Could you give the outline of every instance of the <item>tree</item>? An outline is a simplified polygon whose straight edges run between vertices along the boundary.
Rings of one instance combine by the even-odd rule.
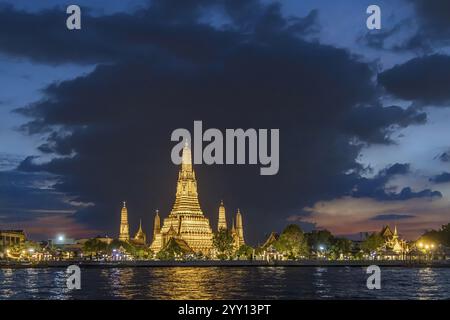
[[[106,250],[110,255],[114,249],[118,250],[118,249],[122,248],[126,253],[134,257],[138,257],[138,248],[130,243],[126,241],[124,241],[117,239],[115,239],[108,245]]]
[[[316,252],[320,251],[321,254],[334,253],[330,250],[332,250],[332,245],[334,244],[335,240],[335,239],[331,232],[327,230],[314,230],[309,233],[305,234],[309,248]]]
[[[215,249],[216,249],[218,254],[217,255],[219,259],[224,260],[228,258],[232,255],[233,251],[233,238],[230,232],[226,229],[221,229],[216,233],[214,234],[213,239],[213,245]]]
[[[361,244],[361,248],[364,252],[369,253],[379,251],[385,242],[384,238],[378,233],[373,233],[367,237]]]
[[[249,246],[244,244],[236,251],[236,256],[239,258],[245,258],[249,260],[252,259],[253,252],[253,248]]]
[[[281,234],[279,238],[273,245],[277,251],[287,255],[288,258],[295,259],[307,255],[309,251],[308,248],[307,240],[303,232],[298,225],[292,224],[287,226]]]
[[[419,239],[420,241],[433,242],[437,244],[441,244],[446,246],[450,246],[450,223],[445,225],[444,225],[438,230],[431,230],[424,233]]]
[[[335,238],[333,243],[331,247],[331,252],[333,256],[333,258],[337,258],[341,255],[347,255],[351,253],[353,244],[351,240],[343,238]]]
[[[177,241],[173,238],[171,238],[164,248],[157,253],[156,257],[161,260],[174,260],[177,258],[183,257],[185,255],[189,253],[181,247]]]
[[[108,249],[108,245],[104,242],[99,240],[99,239],[94,238],[86,241],[83,246],[83,253],[87,255],[90,255],[91,259],[95,256],[97,258],[99,254],[103,253],[107,253]]]
[[[331,246],[334,241],[334,237],[329,230],[314,230],[311,232],[306,234],[308,245],[316,251],[319,246],[323,246],[327,248],[331,247]]]

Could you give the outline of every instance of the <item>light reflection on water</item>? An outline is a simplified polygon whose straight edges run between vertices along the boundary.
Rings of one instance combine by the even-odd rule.
[[[367,275],[364,268],[350,267],[199,267],[161,267],[143,268],[82,268],[81,277],[81,290],[67,290],[66,285],[67,274],[64,269],[57,268],[39,269],[0,269],[0,299],[450,299],[450,269],[444,268],[382,268],[382,290],[368,290],[366,286]]]

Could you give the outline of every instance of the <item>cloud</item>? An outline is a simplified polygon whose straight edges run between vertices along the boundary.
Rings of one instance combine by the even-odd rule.
[[[168,53],[193,60],[199,63],[212,61],[233,45],[248,40],[244,32],[235,28],[245,28],[245,32],[253,32],[262,38],[279,31],[286,30],[296,34],[309,34],[317,30],[317,12],[313,11],[304,18],[294,17],[288,21],[280,15],[280,5],[275,3],[264,6],[257,1],[229,1],[213,0],[209,1],[195,0],[176,1],[161,0],[150,2],[150,6],[133,13],[116,13],[111,15],[91,16],[88,9],[83,10],[82,29],[75,32],[65,29],[66,12],[62,8],[46,9],[38,14],[24,11],[19,11],[8,5],[0,6],[0,51],[16,57],[25,57],[37,62],[50,64],[73,63],[86,64],[111,63],[128,59],[146,59],[150,57]],[[232,24],[227,28],[217,29],[208,24],[199,22],[214,10],[224,15]]]
[[[409,100],[413,100],[425,104],[442,105],[446,106],[450,104],[450,56],[438,54],[426,56],[412,59],[403,64],[394,67],[379,74],[378,79],[379,83],[383,85],[390,93],[402,99]]]
[[[349,113],[344,121],[344,130],[349,133],[360,138],[363,141],[367,141],[371,143],[375,143],[386,144],[395,142],[391,139],[391,135],[396,129],[405,127],[416,124],[424,124],[427,119],[426,113],[420,111],[414,107],[410,107],[406,109],[396,106],[389,106],[387,107],[359,107],[355,108]]]
[[[409,48],[414,49],[422,49],[429,50],[436,46],[447,46],[450,42],[450,3],[445,0],[435,0],[431,1],[425,0],[409,0],[414,5],[418,24],[418,30],[415,35],[410,39]]]
[[[450,162],[450,151],[445,151],[447,152],[444,152],[440,154],[433,159],[437,159],[435,158],[439,159],[442,162],[447,163],[445,162]]]
[[[54,189],[53,186],[57,177],[47,173],[27,173],[14,170],[0,172],[0,212],[5,213],[0,216],[0,221],[3,228],[22,229],[24,228],[29,236],[33,239],[46,239],[48,236],[56,234],[57,231],[64,232],[73,237],[98,234],[98,230],[91,229],[88,225],[81,223],[75,219],[74,215],[78,210],[88,207],[89,204],[79,203],[73,203],[67,195]]]
[[[409,187],[405,187],[398,191],[396,187],[391,186],[387,187],[388,183],[393,178],[398,175],[405,175],[410,173],[410,164],[403,164],[397,163],[387,167],[379,172],[373,178],[357,177],[351,190],[348,194],[349,195],[356,198],[371,198],[383,201],[402,201],[414,198],[439,198],[443,195],[438,191],[433,191],[429,189],[426,189],[415,192]]]
[[[450,182],[450,173],[446,172],[444,172],[440,174],[430,178],[429,180],[432,182],[439,184],[440,183],[445,183]]]
[[[366,46],[372,49],[378,50],[389,51],[397,53],[402,53],[408,51],[418,51],[419,53],[430,52],[430,46],[424,44],[415,31],[411,32],[415,27],[414,22],[416,22],[414,18],[406,18],[390,27],[384,27],[380,30],[372,30],[368,31],[357,39],[357,42]]]
[[[414,215],[400,214],[380,214],[382,215],[378,215],[370,219],[373,220],[379,220],[383,221],[394,220],[399,220],[412,218],[416,217]]]
[[[3,152],[0,152],[0,171],[7,171],[15,168],[20,164],[24,157],[22,156],[17,155]]]
[[[135,225],[142,216],[148,232],[154,209],[159,208],[164,216],[169,212],[174,198],[177,169],[170,161],[170,133],[177,128],[192,128],[193,120],[202,120],[206,128],[280,128],[280,172],[277,176],[261,177],[256,166],[195,166],[202,208],[215,225],[219,200],[223,198],[230,216],[240,206],[249,240],[266,231],[281,229],[290,213],[322,199],[330,199],[349,194],[356,184],[363,185],[360,175],[364,168],[356,161],[363,143],[391,143],[389,136],[392,127],[424,123],[426,115],[414,109],[370,107],[359,109],[363,106],[378,105],[378,95],[372,67],[347,51],[305,39],[317,30],[317,12],[313,11],[303,18],[283,16],[277,3],[265,5],[257,1],[225,1],[209,2],[200,1],[156,1],[147,9],[135,13],[85,18],[90,37],[83,32],[73,35],[54,27],[57,12],[25,13],[6,8],[2,11],[6,18],[21,21],[27,26],[42,23],[43,31],[31,39],[17,26],[6,42],[0,45],[0,51],[46,63],[99,63],[93,72],[71,80],[51,84],[43,89],[43,98],[17,110],[31,120],[22,127],[25,133],[45,137],[45,142],[37,149],[53,160],[45,161],[32,155],[19,165],[22,174],[51,173],[59,178],[51,187],[75,201],[95,204],[77,209],[74,219],[93,228],[117,232],[121,200],[128,200],[131,224]],[[201,20],[217,6],[221,7],[221,18],[208,24]],[[406,191],[392,196],[411,198],[419,195]],[[362,120],[370,121],[370,129],[360,128],[357,123]]]
[[[414,15],[397,23],[393,26],[376,32],[368,32],[363,36],[358,39],[358,41],[374,49],[383,50],[388,50],[396,52],[400,52],[411,51],[421,53],[431,53],[441,47],[449,46],[450,42],[450,6],[448,0],[407,0],[412,4],[414,11]]]
[[[317,224],[318,227],[326,228],[337,234],[356,234],[364,231],[368,232],[381,231],[380,219],[376,219],[377,216],[396,215],[404,215],[405,212],[414,217],[400,218],[397,223],[400,234],[408,239],[416,239],[426,230],[439,228],[444,221],[448,221],[448,201],[442,198],[433,200],[416,198],[405,201],[381,201],[369,198],[359,198],[344,197],[328,201],[319,201],[312,206],[304,209],[310,214],[301,218],[305,221]]]

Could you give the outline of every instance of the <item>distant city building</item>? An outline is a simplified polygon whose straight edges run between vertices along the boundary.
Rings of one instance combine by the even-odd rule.
[[[0,244],[3,246],[9,246],[18,245],[26,241],[26,236],[23,230],[0,230]]]

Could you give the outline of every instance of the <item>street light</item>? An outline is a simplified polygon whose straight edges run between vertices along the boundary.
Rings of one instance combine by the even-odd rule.
[[[57,236],[57,240],[61,242],[63,242],[65,238],[64,235],[61,234]]]

